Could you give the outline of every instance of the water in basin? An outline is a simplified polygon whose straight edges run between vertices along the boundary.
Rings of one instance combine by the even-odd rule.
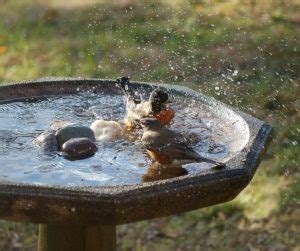
[[[31,101],[13,102],[0,104],[0,180],[35,184],[73,186],[105,186],[129,184],[135,184],[143,182],[143,178],[151,166],[151,162],[139,140],[135,141],[121,140],[113,143],[105,142],[97,142],[99,150],[93,157],[84,160],[70,161],[65,159],[58,154],[47,155],[31,142],[34,138],[47,129],[53,121],[69,121],[88,126],[96,119],[117,120],[122,119],[125,113],[124,97],[120,95],[95,94],[87,92],[79,95],[74,95],[44,98],[39,100]],[[209,158],[222,161],[228,160],[243,148],[246,144],[248,139],[245,135],[245,122],[239,116],[230,120],[222,119],[213,111],[201,103],[172,96],[172,107],[177,113],[171,128],[179,131],[192,141],[192,146],[196,151]],[[189,174],[200,172],[212,168],[212,164],[202,163],[194,163],[183,166]]]

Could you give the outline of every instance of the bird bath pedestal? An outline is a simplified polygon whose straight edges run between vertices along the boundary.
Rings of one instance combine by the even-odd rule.
[[[5,220],[34,223],[39,224],[39,234],[38,251],[49,251],[116,250],[116,225],[171,215],[214,205],[232,200],[244,189],[251,180],[258,166],[270,137],[271,127],[261,121],[210,98],[186,88],[173,86],[141,83],[132,83],[132,88],[141,89],[149,91],[158,86],[166,90],[172,95],[182,96],[188,100],[194,100],[203,104],[227,121],[231,121],[240,134],[235,136],[238,143],[242,137],[244,140],[226,160],[226,167],[218,169],[209,168],[203,172],[198,172],[175,178],[144,183],[107,186],[67,186],[32,183],[12,180],[0,177],[0,219]],[[2,104],[40,97],[70,95],[86,91],[106,93],[121,93],[112,80],[84,79],[43,79],[34,81],[4,85],[0,86],[0,109]],[[15,165],[23,165],[16,162]]]

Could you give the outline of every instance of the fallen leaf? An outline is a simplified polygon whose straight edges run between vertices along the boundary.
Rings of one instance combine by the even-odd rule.
[[[201,12],[203,8],[202,7],[200,4],[196,4],[195,3],[194,8],[197,13]]]
[[[57,10],[53,8],[54,9],[49,9],[45,11],[44,15],[44,19],[47,20],[51,20],[53,21],[58,19],[59,18],[59,14],[58,10]]]
[[[0,46],[0,55],[5,53],[7,51],[7,47],[5,46]]]

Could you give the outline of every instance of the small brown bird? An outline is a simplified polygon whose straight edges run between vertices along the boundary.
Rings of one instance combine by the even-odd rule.
[[[142,100],[141,96],[136,93],[133,93],[128,87],[129,81],[129,77],[122,77],[121,79],[117,79],[117,83],[123,91],[126,97],[126,115],[124,120],[127,127],[134,128],[138,126],[140,119],[147,117],[154,117],[158,119],[163,125],[169,124],[175,115],[174,111],[170,108],[167,107],[167,103],[170,103],[169,98],[167,93],[162,90],[158,88],[153,91],[150,95],[149,100]]]
[[[205,162],[214,164],[218,166],[224,166],[224,164],[204,157],[200,155],[196,152],[187,144],[187,140],[180,134],[176,132],[164,127],[159,121],[154,118],[145,118],[140,121],[143,128],[143,135],[141,139],[142,143],[146,148],[149,155],[153,160],[158,162],[161,164],[171,164],[177,161],[181,164],[184,164],[196,162]]]

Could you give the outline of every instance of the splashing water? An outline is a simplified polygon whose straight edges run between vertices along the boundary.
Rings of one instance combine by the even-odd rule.
[[[83,160],[69,161],[57,154],[46,154],[33,144],[32,140],[42,132],[48,129],[53,121],[67,121],[88,126],[96,119],[115,120],[121,120],[125,113],[125,106],[123,96],[102,94],[83,93],[79,95],[46,98],[34,101],[13,102],[0,105],[0,179],[17,182],[23,182],[31,184],[38,184],[72,186],[107,186],[127,184],[136,184],[142,182],[142,177],[146,172],[151,162],[139,140],[131,141],[123,139],[116,142],[97,142],[99,150],[93,157]],[[172,108],[177,112],[171,128],[180,132],[186,136],[196,151],[205,156],[217,160],[228,159],[235,155],[246,143],[241,141],[239,147],[233,146],[237,136],[237,126],[230,121],[221,120],[218,116],[201,103],[184,99],[179,97],[171,96],[173,101]],[[194,163],[183,166],[190,173],[197,173],[213,166],[209,163]]]

